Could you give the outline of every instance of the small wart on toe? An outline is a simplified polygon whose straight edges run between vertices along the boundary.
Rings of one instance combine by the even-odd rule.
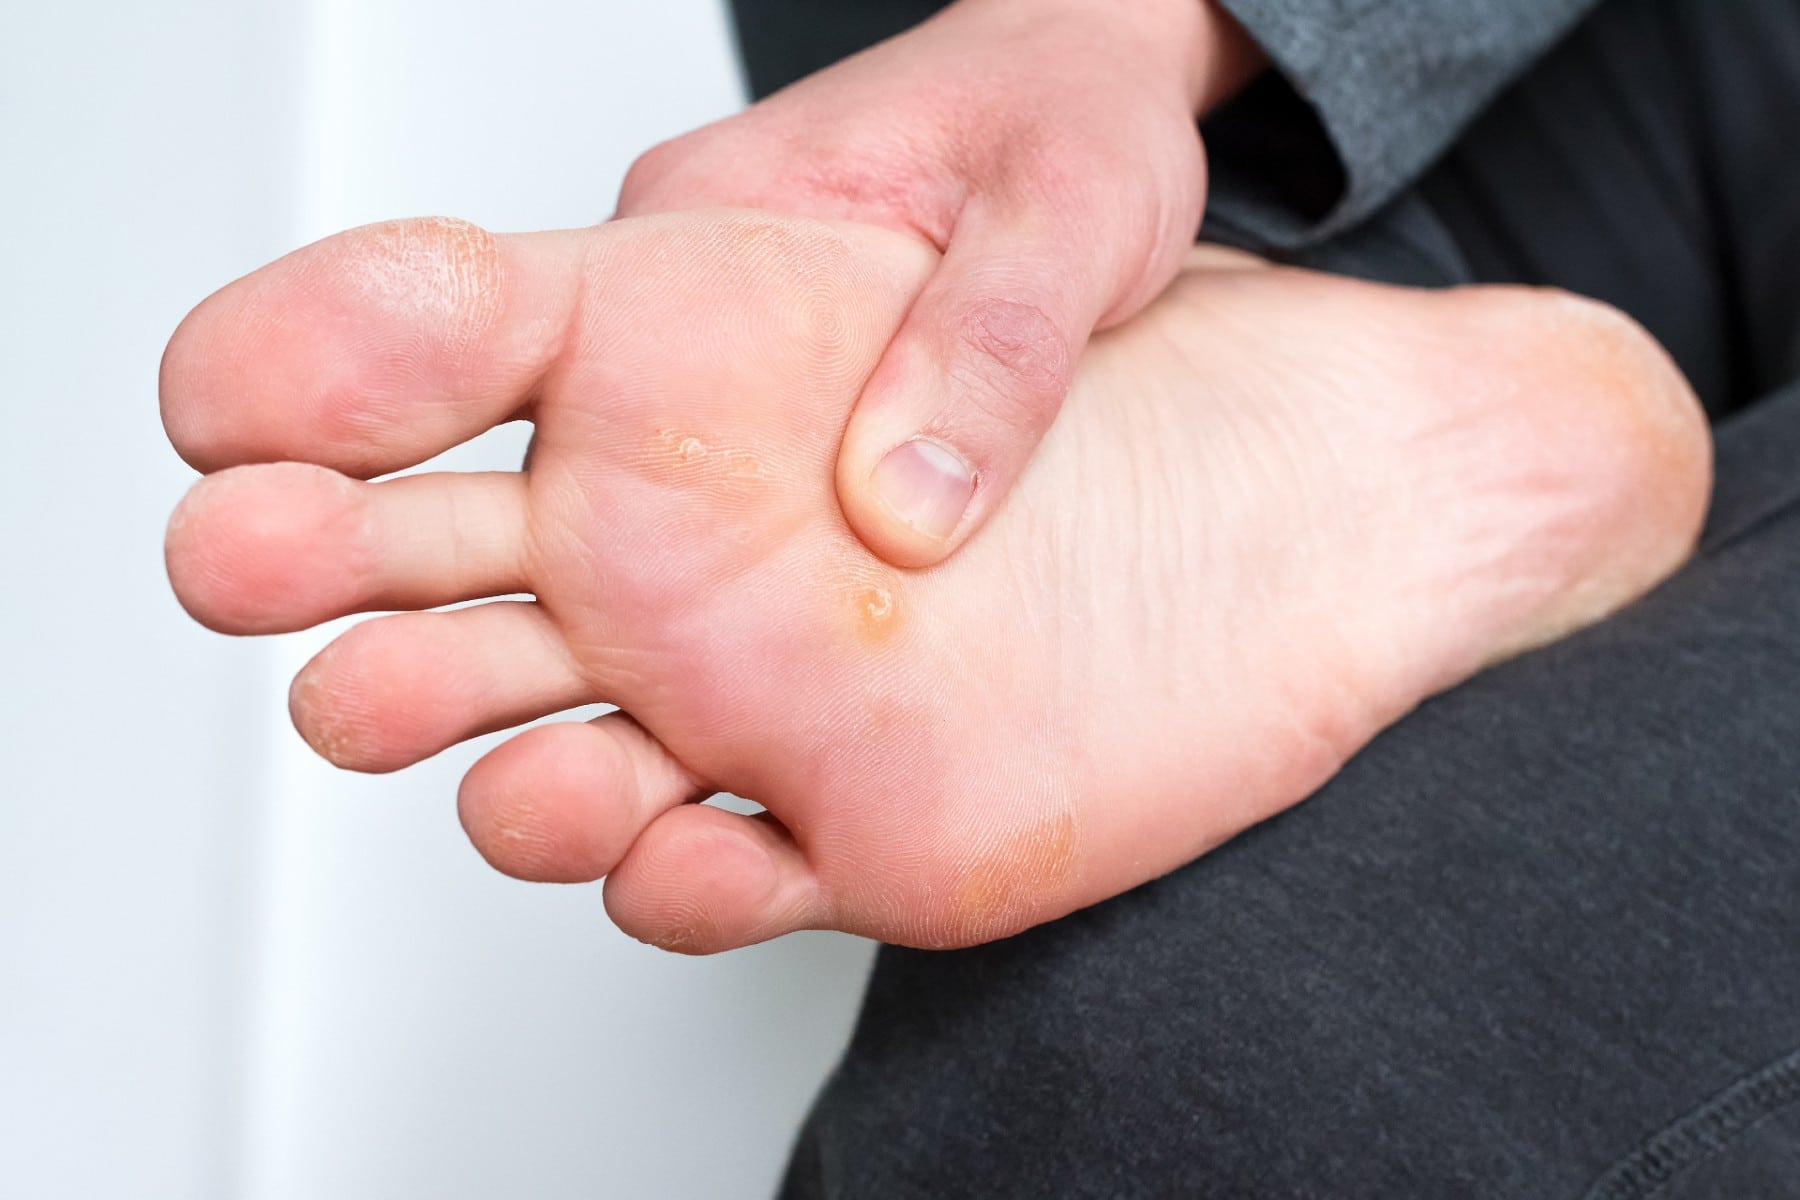
[[[863,589],[854,596],[858,630],[865,643],[880,643],[891,639],[899,625],[897,603],[892,591],[885,587],[873,586]]]
[[[771,474],[762,459],[746,447],[729,442],[713,441],[679,430],[663,428],[656,430],[653,447],[646,447],[645,466],[664,480],[678,478],[688,485],[699,484],[738,492],[742,489],[760,485],[770,480]]]

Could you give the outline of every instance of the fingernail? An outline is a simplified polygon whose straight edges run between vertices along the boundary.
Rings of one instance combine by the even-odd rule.
[[[920,532],[937,539],[947,539],[959,525],[976,486],[973,472],[954,451],[934,440],[915,438],[891,450],[874,469],[873,482],[880,497],[903,522]]]

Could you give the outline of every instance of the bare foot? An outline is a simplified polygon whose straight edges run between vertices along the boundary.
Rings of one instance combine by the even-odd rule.
[[[628,933],[675,950],[713,952],[805,927],[833,927],[917,946],[974,944],[1057,916],[1170,870],[1310,793],[1386,723],[1486,663],[1596,619],[1652,587],[1689,553],[1710,486],[1707,432],[1686,385],[1647,335],[1598,304],[1515,288],[1426,293],[1344,281],[1203,251],[1161,302],[1089,348],[1070,404],[992,525],[941,568],[898,572],[867,554],[842,521],[831,474],[851,404],[932,264],[910,238],[738,212],[626,220],[586,231],[496,238],[454,221],[407,222],[350,232],[299,252],[216,294],[183,323],[164,362],[164,420],[181,454],[206,472],[171,521],[167,561],[178,595],[210,627],[244,634],[298,629],[344,614],[530,592],[538,599],[370,620],[332,643],[294,682],[295,723],[323,756],[354,770],[394,770],[474,735],[592,701],[616,702],[624,712],[520,733],[470,770],[459,803],[473,841],[504,872],[546,881],[607,877],[606,907]],[[520,415],[537,423],[529,471],[366,482]],[[720,789],[759,800],[769,812],[753,818],[690,803]]]

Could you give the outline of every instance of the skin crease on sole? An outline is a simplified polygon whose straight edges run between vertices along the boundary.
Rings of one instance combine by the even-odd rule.
[[[624,712],[521,732],[472,767],[458,797],[463,824],[489,862],[524,879],[606,879],[607,911],[630,934],[681,952],[711,952],[814,926],[933,948],[987,941],[1095,902],[1180,865],[1312,792],[1381,727],[1484,665],[1602,617],[1666,578],[1692,550],[1711,485],[1707,428],[1679,373],[1645,333],[1608,308],[1557,293],[1497,287],[1426,293],[1325,277],[1203,248],[1160,302],[1088,346],[1071,399],[1018,487],[980,534],[939,568],[898,570],[869,555],[842,521],[836,463],[849,408],[932,265],[928,249],[883,230],[719,210],[626,220],[584,231],[499,237],[446,220],[372,226],[306,248],[207,299],[181,326],[163,363],[163,416],[178,451],[208,474],[172,519],[166,554],[177,595],[200,621],[229,633],[277,633],[360,611],[425,608],[521,592],[536,599],[377,618],[332,643],[295,681],[294,721],[321,754],[353,770],[395,770],[473,735],[599,700]],[[529,472],[367,482],[522,415],[536,424]],[[757,799],[769,812],[752,818],[693,803],[720,789]]]

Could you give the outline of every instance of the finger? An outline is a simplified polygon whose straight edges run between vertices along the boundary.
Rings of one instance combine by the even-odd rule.
[[[819,927],[826,911],[820,888],[810,865],[786,829],[766,813],[748,817],[701,804],[666,811],[645,829],[606,880],[604,899],[608,913],[623,931],[642,941],[681,953],[706,954],[760,942],[798,929]]]
[[[838,465],[838,493],[846,518],[867,546],[896,566],[927,566],[953,552],[1003,500],[1064,402],[1080,352],[1096,323],[1118,304],[1124,284],[1110,255],[1071,264],[1072,249],[1081,245],[1063,221],[1005,222],[976,213],[960,221],[945,257],[879,364],[848,425]]]
[[[515,473],[425,474],[370,485],[308,463],[277,463],[234,468],[204,478],[191,489],[170,520],[165,549],[169,574],[178,599],[198,621],[222,633],[261,634],[294,631],[355,612],[430,607],[530,590],[525,568],[526,498],[524,477]]]
[[[609,874],[649,822],[675,806],[703,797],[709,790],[633,719],[615,711],[588,723],[560,723],[530,729],[509,740],[479,760],[465,776],[458,795],[458,814],[473,845],[493,867],[512,877],[539,882],[587,882]]]
[[[290,691],[290,711],[298,731],[321,756],[343,768],[380,773],[411,765],[465,739],[597,700],[549,619],[534,602],[497,602],[443,613],[409,613],[366,621],[337,638],[299,672]]]
[[[497,237],[463,221],[429,219],[392,222],[342,233],[286,256],[207,298],[182,322],[166,350],[160,378],[164,425],[179,454],[203,472],[242,463],[293,460],[318,463],[361,477],[416,464],[515,416],[558,356],[578,303],[587,233],[571,232]]]

